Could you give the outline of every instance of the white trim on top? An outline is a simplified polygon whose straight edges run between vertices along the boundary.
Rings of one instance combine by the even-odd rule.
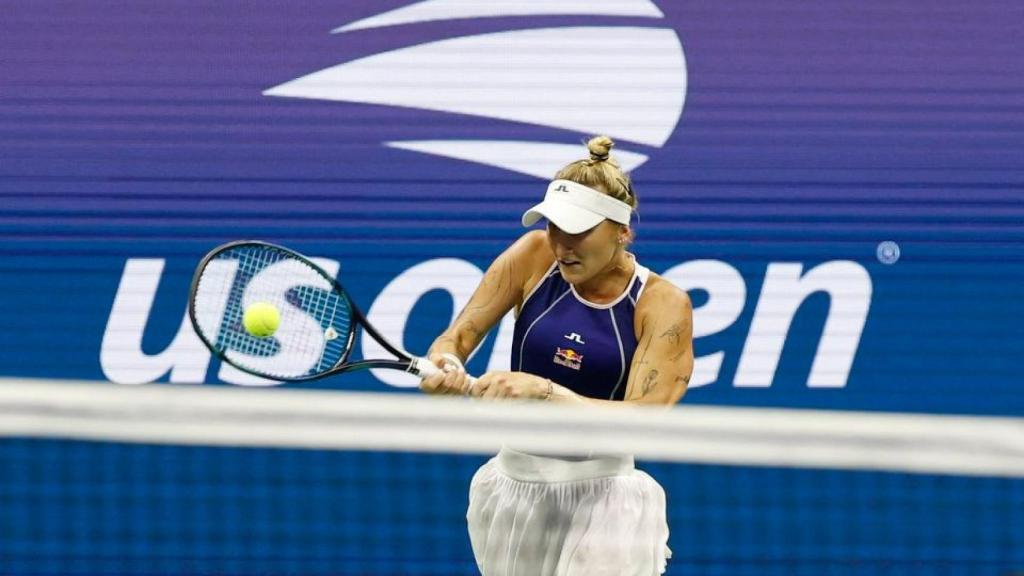
[[[634,302],[634,306],[638,302],[642,294],[648,283],[650,272],[648,268],[637,263],[635,273],[641,283],[641,285]]]
[[[615,316],[614,310],[608,310],[611,319],[617,342],[620,355],[620,375],[616,384],[608,399],[610,400],[614,399],[615,395],[622,384],[626,371],[626,362],[624,354],[624,348],[622,340]]]

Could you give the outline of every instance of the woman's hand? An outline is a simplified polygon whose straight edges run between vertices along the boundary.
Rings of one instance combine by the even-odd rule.
[[[487,373],[480,377],[470,392],[471,396],[488,399],[531,399],[544,400],[550,398],[553,384],[545,378],[522,372],[495,371]]]
[[[460,364],[455,363],[444,355],[437,353],[431,353],[427,358],[441,370],[441,372],[422,380],[419,387],[424,393],[440,395],[469,395],[471,379]]]

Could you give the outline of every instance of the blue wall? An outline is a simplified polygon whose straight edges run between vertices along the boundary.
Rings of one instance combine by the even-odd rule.
[[[202,350],[183,319],[191,271],[205,251],[227,240],[256,237],[341,262],[341,278],[363,310],[412,351],[422,354],[487,264],[520,234],[519,214],[543,194],[548,165],[581,156],[586,135],[607,132],[632,172],[642,202],[634,251],[643,263],[689,288],[694,301],[698,370],[687,403],[1001,415],[1024,414],[1019,363],[1024,354],[1024,59],[1023,10],[1017,2],[648,2],[595,3],[635,11],[625,14],[483,15],[330,31],[411,4],[403,1],[14,4],[0,17],[0,301],[5,302],[0,342],[0,375],[147,382],[239,384]],[[660,472],[670,495],[688,499],[693,485],[708,487],[699,502],[676,501],[673,539],[691,573],[861,573],[859,561],[876,573],[1002,573],[1021,564],[1021,482],[744,469],[698,468]],[[154,543],[168,536],[145,516],[125,524],[125,510],[158,514],[90,491],[89,485],[131,490],[94,476],[102,469],[62,469],[63,453],[123,469],[133,462],[171,462],[167,478],[155,480],[136,469],[143,499],[188,497],[168,485],[213,486],[219,472],[197,472],[175,452],[136,453],[89,445],[4,443],[0,555],[15,572],[62,573],[83,565],[85,572],[332,572],[341,560],[292,545],[274,560],[244,554],[245,533],[215,534],[228,548],[193,550],[205,520],[180,520],[191,537],[163,551],[116,540],[145,524]],[[381,555],[354,556],[347,572],[450,573],[470,565],[457,517],[437,547],[396,556],[407,564],[355,567]],[[196,462],[238,462],[256,474],[251,492],[215,494],[200,504],[305,489],[276,481],[272,471],[311,456],[242,451],[201,456]],[[311,385],[380,391],[404,388],[364,372]],[[455,495],[439,495],[445,513],[458,509],[474,459],[451,462]],[[493,334],[470,364],[474,373],[501,366],[507,355]],[[319,549],[345,552],[331,518],[314,527],[288,516],[323,540]],[[107,553],[84,554],[92,540],[63,531],[94,518]],[[764,484],[775,500],[712,491],[745,480]],[[391,466],[322,455],[314,467]],[[608,44],[572,44],[597,29]],[[857,512],[880,504],[886,515],[880,520]],[[808,501],[781,497],[795,484]],[[67,489],[54,509],[51,486]],[[561,103],[587,101],[587,114]],[[187,550],[199,564],[174,563]],[[862,487],[851,494],[836,478]],[[735,555],[720,547],[737,538]],[[273,517],[273,501],[258,508]],[[836,490],[814,492],[822,481]]]

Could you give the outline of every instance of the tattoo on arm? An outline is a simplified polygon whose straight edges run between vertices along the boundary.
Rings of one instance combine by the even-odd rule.
[[[681,323],[675,323],[667,330],[660,336],[669,340],[674,344],[679,344],[681,336],[682,328]]]
[[[680,344],[684,335],[689,330],[689,325],[688,321],[685,320],[675,323],[664,332],[661,335],[661,337],[667,339],[676,345]]]
[[[642,395],[646,396],[654,387],[657,382],[657,379],[660,372],[656,369],[652,369],[648,371],[642,386]]]
[[[501,307],[510,304],[515,305],[514,299],[516,295],[515,266],[511,258],[505,258],[498,264],[498,268],[489,270],[484,276],[469,304],[459,313],[449,330],[451,334],[448,338],[458,347],[461,354],[469,354],[474,346],[482,339],[489,327],[482,326],[483,319],[499,315]],[[462,351],[462,347],[469,348]]]
[[[673,345],[677,347],[677,351],[669,360],[673,362],[677,361],[685,354],[687,347],[680,345],[684,344],[682,338],[688,326],[686,321],[675,323],[667,330],[661,334],[661,337],[670,341]]]
[[[466,320],[463,324],[464,328],[467,332],[471,334],[475,337],[480,335],[482,331],[473,320]]]
[[[510,259],[502,263],[500,274],[486,273],[473,298],[476,302],[471,301],[460,313],[456,319],[456,325],[463,317],[480,311],[484,311],[493,306],[506,302],[514,297],[514,277],[515,267]]]

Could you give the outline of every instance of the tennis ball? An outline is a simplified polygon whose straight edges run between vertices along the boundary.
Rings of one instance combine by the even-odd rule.
[[[266,302],[256,302],[246,309],[243,316],[243,326],[248,333],[253,336],[263,338],[271,336],[277,329],[280,323],[280,313],[276,307]]]

